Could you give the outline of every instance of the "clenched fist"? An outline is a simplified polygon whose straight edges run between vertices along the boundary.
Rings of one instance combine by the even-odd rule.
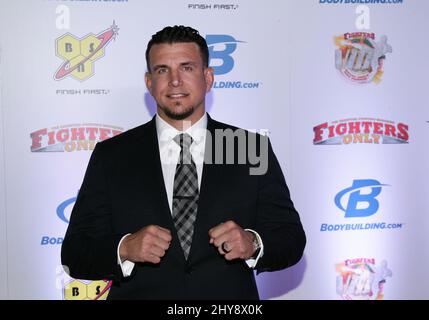
[[[155,264],[160,263],[161,259],[165,254],[166,251],[170,246],[172,238],[170,230],[164,228],[156,225],[149,225],[132,234],[125,237],[121,244],[119,251],[120,257],[122,261],[127,260],[133,262],[149,262]]]
[[[225,260],[242,259],[249,259],[254,253],[253,240],[255,236],[252,232],[246,231],[233,221],[227,221],[216,226],[209,230],[210,243],[215,245],[217,247],[220,254],[225,255]]]

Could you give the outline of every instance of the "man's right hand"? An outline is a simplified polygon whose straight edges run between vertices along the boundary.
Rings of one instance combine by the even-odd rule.
[[[119,254],[122,261],[127,260],[133,262],[148,262],[158,264],[168,248],[169,248],[172,238],[170,230],[164,228],[156,225],[150,225],[141,229],[137,232],[129,235],[124,238],[119,249]]]

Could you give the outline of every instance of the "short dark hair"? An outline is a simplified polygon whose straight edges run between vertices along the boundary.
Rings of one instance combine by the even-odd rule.
[[[146,56],[146,60],[148,72],[151,72],[150,68],[150,64],[149,53],[152,46],[156,44],[161,44],[166,43],[170,44],[177,43],[196,43],[199,47],[204,66],[208,68],[209,53],[207,43],[205,39],[201,36],[197,30],[187,26],[179,25],[172,26],[168,26],[154,34],[151,39],[148,43],[145,55]]]

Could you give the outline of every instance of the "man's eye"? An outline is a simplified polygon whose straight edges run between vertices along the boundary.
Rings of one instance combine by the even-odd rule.
[[[185,71],[191,71],[194,69],[190,66],[184,66],[183,69]]]
[[[159,68],[157,71],[158,74],[162,74],[167,72],[167,69],[165,68]]]

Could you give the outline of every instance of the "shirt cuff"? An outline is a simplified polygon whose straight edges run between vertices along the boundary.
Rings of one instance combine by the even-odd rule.
[[[132,233],[129,233],[122,237],[117,248],[117,262],[120,267],[122,271],[123,276],[126,277],[130,276],[135,265],[136,264],[132,262],[127,260],[121,261],[120,255],[119,253],[119,249],[122,242],[127,236],[131,234]]]
[[[257,257],[255,258],[250,258],[246,260],[245,261],[250,268],[255,268],[258,261],[263,255],[264,251],[264,246],[261,238],[259,234],[255,231],[251,229],[245,229],[245,231],[249,231],[253,233],[254,233],[258,240],[261,245],[259,253]]]

